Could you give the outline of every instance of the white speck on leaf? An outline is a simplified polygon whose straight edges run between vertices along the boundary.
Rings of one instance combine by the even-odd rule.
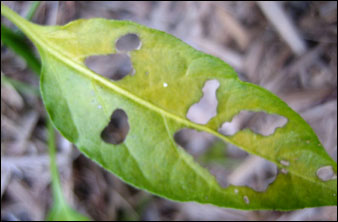
[[[249,198],[247,197],[249,196],[244,196],[243,198],[246,204],[249,204],[250,202]]]
[[[163,84],[163,87],[168,87],[168,85],[165,81]]]
[[[287,170],[283,168],[282,167],[281,171],[283,174],[287,174],[288,172],[288,170]]]
[[[289,161],[283,160],[281,160],[280,163],[285,166],[289,166],[290,165]]]

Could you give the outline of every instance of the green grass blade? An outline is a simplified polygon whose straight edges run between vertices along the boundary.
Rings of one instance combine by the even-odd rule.
[[[41,2],[39,1],[33,1],[31,4],[30,8],[25,18],[30,21],[31,19],[32,21],[32,19],[35,14],[35,13],[39,6]]]
[[[49,212],[46,219],[49,221],[89,221],[89,218],[77,212],[70,207],[66,202],[63,195],[60,182],[59,175],[56,163],[56,156],[55,137],[55,133],[54,128],[49,118],[47,122],[48,130],[48,146],[50,161],[50,169],[52,177],[52,185],[53,197],[54,203],[53,201],[53,206]]]
[[[41,65],[39,59],[36,57],[27,41],[23,37],[23,36],[13,31],[7,27],[3,24],[1,24],[1,39],[2,43],[11,49],[25,60],[27,64],[35,73],[39,75],[41,70]]]

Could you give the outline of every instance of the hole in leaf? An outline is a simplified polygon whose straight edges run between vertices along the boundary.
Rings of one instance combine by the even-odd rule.
[[[277,166],[273,163],[262,158],[248,153],[238,148],[231,144],[227,144],[211,134],[204,132],[200,132],[190,129],[185,128],[175,133],[174,138],[177,144],[181,146],[183,149],[194,157],[195,161],[205,168],[208,169],[211,174],[214,175],[219,184],[223,187],[229,186],[230,184],[240,186],[247,186],[257,191],[264,191],[276,178],[278,171]]]
[[[121,37],[116,41],[116,45],[115,45],[117,50],[121,52],[129,52],[127,51],[137,50],[141,48],[141,43],[140,39],[137,35],[133,33],[129,33]]]
[[[110,122],[109,123],[104,129],[101,134],[101,138],[107,143],[115,144],[116,145],[122,143],[125,139],[128,133],[129,129],[128,117],[124,111],[120,109],[116,109],[111,116]]]
[[[204,153],[209,146],[217,139],[216,137],[208,133],[204,132],[199,132],[195,130],[185,128],[179,131],[174,134],[174,139],[178,145],[179,145],[183,148],[190,154],[195,157],[197,157]]]
[[[105,77],[117,81],[115,80],[120,80],[122,79],[129,74],[132,75],[135,71],[133,68],[131,61],[128,55],[122,54],[111,54],[109,55],[102,55],[90,56],[86,58],[85,63],[88,68],[97,73]]]
[[[227,136],[231,136],[235,134],[239,131],[245,128],[249,128],[256,133],[266,136],[272,135],[276,129],[284,126],[287,122],[287,118],[274,114],[268,114],[264,112],[242,111],[234,117],[231,122],[225,122],[219,130],[219,132]]]
[[[192,121],[199,124],[206,124],[212,117],[216,116],[217,112],[217,106],[218,102],[216,96],[216,91],[220,84],[217,80],[207,80],[202,90],[204,94],[200,101],[197,103],[192,105],[189,109],[187,113],[187,118]]]
[[[336,174],[335,174],[333,169],[332,166],[324,166],[326,167],[322,167],[317,170],[317,175],[322,181],[326,181],[335,179],[337,178]]]
[[[252,155],[247,153],[246,157],[240,164],[237,168],[232,171],[228,179],[229,184],[240,186],[246,186],[250,187],[256,191],[262,192],[266,190],[269,185],[276,179],[278,172],[277,166],[273,163],[265,159],[258,156]],[[238,149],[236,146],[232,149]]]

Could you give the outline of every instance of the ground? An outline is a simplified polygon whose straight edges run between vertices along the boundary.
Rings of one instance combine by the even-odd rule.
[[[216,56],[233,66],[242,80],[252,82],[273,92],[281,98],[310,124],[331,157],[337,162],[337,2],[289,2],[272,4],[251,2],[75,2],[42,2],[32,19],[35,23],[50,25],[62,25],[74,19],[100,17],[115,19],[131,20],[144,25],[170,33],[196,48],[202,51]],[[63,190],[68,201],[74,208],[96,220],[265,220],[337,220],[337,207],[311,208],[288,212],[266,211],[240,211],[193,203],[179,203],[160,198],[127,185],[85,157],[62,136],[58,135],[57,140],[58,151],[57,155]],[[50,186],[49,159],[47,152],[46,114],[40,97],[32,92],[22,93],[2,81],[1,86],[1,220],[43,220],[52,202]],[[205,164],[218,178],[220,173],[239,183],[260,187],[270,183],[273,176],[273,166],[230,145],[220,144],[207,134],[197,135],[193,132],[184,132],[175,139],[203,165],[201,154],[206,153],[211,149],[221,149],[220,153],[232,158],[226,169],[212,164]],[[38,79],[22,60],[10,50],[2,45],[1,50],[1,74],[23,82],[38,88]],[[31,2],[4,2],[21,15],[27,15]],[[196,118],[203,119],[207,109],[203,104]],[[1,21],[14,28],[3,16]],[[282,26],[286,20],[289,25]],[[211,154],[209,158],[216,156]],[[264,124],[259,122],[253,124]]]

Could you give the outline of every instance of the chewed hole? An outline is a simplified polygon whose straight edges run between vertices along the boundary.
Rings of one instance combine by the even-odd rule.
[[[266,136],[272,135],[276,129],[284,126],[287,122],[287,118],[274,114],[268,114],[264,112],[241,111],[239,114],[234,117],[231,122],[225,122],[219,130],[219,132],[227,136],[231,136],[237,133],[237,132],[246,128],[250,129],[256,133]]]
[[[204,153],[207,147],[211,145],[216,138],[212,135],[208,133],[204,132],[199,132],[195,130],[185,128],[175,133],[174,138],[174,139],[178,145],[179,145],[183,148],[190,154],[194,157],[197,157]]]
[[[214,176],[221,187],[227,187],[230,185],[247,186],[257,191],[264,191],[276,178],[278,171],[277,166],[273,163],[262,158],[248,153],[230,144],[227,144],[210,134],[205,132],[200,132],[190,129],[185,128],[178,131],[174,136],[175,141],[179,145],[188,153],[194,157],[195,161],[208,170]]]
[[[317,170],[317,175],[322,181],[326,181],[336,179],[337,177],[337,176],[334,171],[332,167],[333,166],[324,166],[326,167],[322,167]]]
[[[276,179],[278,172],[278,167],[273,163],[265,159],[258,156],[252,155],[247,153],[246,157],[235,170],[232,171],[228,179],[229,183],[233,185],[242,186],[246,186],[250,187],[254,190],[260,192],[265,191],[270,184]],[[234,148],[238,149],[237,147]]]
[[[187,118],[192,121],[199,124],[206,124],[212,117],[216,116],[217,112],[217,106],[218,102],[216,96],[216,91],[220,84],[217,80],[207,80],[205,84],[202,90],[203,90],[203,96],[199,102],[195,104],[192,105],[189,109],[187,113]]]
[[[126,52],[134,50],[137,50],[141,48],[141,42],[139,36],[133,33],[129,33],[121,37],[116,41],[116,45],[115,45],[117,50],[121,52]]]
[[[101,138],[107,143],[115,144],[116,145],[122,143],[125,139],[128,133],[129,129],[128,117],[124,111],[120,109],[116,109],[111,116],[110,122],[108,124],[103,130],[101,134]]]
[[[128,55],[122,54],[112,54],[108,55],[104,55],[90,56],[86,58],[85,63],[88,68],[101,75],[105,77],[117,81],[115,80],[120,80],[122,79],[129,74],[131,75],[135,72],[134,71],[131,61]]]

